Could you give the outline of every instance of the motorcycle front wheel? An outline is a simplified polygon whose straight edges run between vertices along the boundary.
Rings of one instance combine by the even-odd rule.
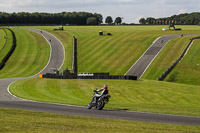
[[[91,109],[92,107],[91,103],[88,104],[88,109]]]

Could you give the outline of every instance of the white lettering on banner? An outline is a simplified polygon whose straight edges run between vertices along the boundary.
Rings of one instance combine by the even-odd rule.
[[[92,73],[79,73],[78,76],[94,76],[94,74]]]

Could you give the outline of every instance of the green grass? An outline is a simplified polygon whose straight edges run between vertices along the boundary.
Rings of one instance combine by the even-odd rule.
[[[124,132],[129,133],[127,132],[154,133],[160,133],[160,132],[164,133],[187,132],[197,133],[200,129],[200,126],[187,126],[183,125],[161,124],[152,123],[138,122],[126,121],[118,120],[114,120],[98,118],[87,117],[79,116],[75,116],[56,114],[38,112],[28,111],[17,110],[11,109],[7,109],[1,108],[0,111],[0,132],[13,132],[17,133],[32,132],[42,133],[47,132],[53,133],[57,132],[61,133],[64,132],[76,132],[81,133],[79,132],[85,133],[85,132],[89,133],[98,132],[106,132],[111,133],[115,132],[119,133]]]
[[[11,85],[10,89],[11,93],[19,97],[32,100],[39,101],[57,103],[70,104],[75,105],[86,106],[90,101],[93,94],[92,90],[96,88],[101,88],[104,84],[108,84],[111,96],[110,103],[106,105],[106,108],[123,110],[127,110],[147,112],[162,113],[183,115],[200,116],[200,108],[199,104],[200,98],[200,87],[196,86],[171,83],[148,80],[140,81],[113,80],[72,80],[50,79],[31,79],[21,80]]]
[[[142,77],[144,79],[150,79],[155,80],[159,77],[179,58],[188,44],[191,38],[195,36],[191,36],[189,37],[179,37],[172,40],[167,44],[155,59],[147,70]]]
[[[0,52],[4,46],[6,39],[5,40],[6,35],[4,31],[2,30],[4,29],[0,29]]]
[[[167,26],[66,26],[64,31],[53,31],[53,27],[34,27],[43,30],[50,32],[61,39],[65,47],[66,51],[66,59],[63,68],[71,68],[72,38],[74,34],[78,40],[78,72],[110,72],[110,74],[116,75],[125,74],[134,63],[152,43],[157,37],[169,34],[197,33],[199,33],[200,27],[196,26],[178,26],[177,28],[181,27],[184,31],[168,31],[164,32],[160,29]],[[99,36],[98,33],[100,31],[106,31],[112,33],[112,36]]]
[[[166,78],[165,81],[181,83],[185,84],[198,85],[199,87],[200,83],[199,81],[200,77],[200,39],[194,41],[189,50],[185,56],[179,64],[173,70]]]
[[[4,46],[6,39],[3,37],[5,36],[5,32],[2,30],[0,31],[3,31],[3,36],[1,36],[1,39],[0,39],[2,43],[0,43],[0,63],[6,55],[7,55],[11,48],[13,44],[13,39],[12,34],[9,30],[5,29],[7,33],[8,37],[7,35],[7,41],[5,47]]]
[[[50,53],[50,48],[48,44],[44,38],[38,34],[27,30],[21,29],[12,29],[15,33],[16,34],[17,44],[16,48],[14,52],[7,62],[3,69],[1,70],[0,71],[0,78],[22,77],[25,77],[32,76],[42,70],[46,65],[49,59]],[[9,38],[8,43],[12,40],[10,39]]]

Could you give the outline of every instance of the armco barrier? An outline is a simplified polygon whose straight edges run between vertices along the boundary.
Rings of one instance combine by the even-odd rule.
[[[11,31],[13,38],[13,44],[10,50],[7,54],[3,59],[0,64],[0,71],[2,69],[7,61],[14,51],[16,47],[16,38],[15,34],[11,29],[7,28],[7,29]]]
[[[73,73],[77,73],[78,68],[77,67],[77,38],[76,40],[75,36],[73,36],[73,49],[72,62],[72,71]]]
[[[103,75],[87,76],[78,76],[74,74],[69,75],[65,76],[59,75],[48,73],[44,74],[43,73],[42,77],[45,78],[62,79],[112,79],[127,80],[137,80],[137,76],[132,76],[116,75]]]
[[[161,81],[165,79],[167,76],[173,69],[182,59],[186,53],[192,43],[194,39],[200,39],[200,37],[195,37],[197,38],[191,38],[189,43],[188,44],[179,58],[165,71],[157,80]]]

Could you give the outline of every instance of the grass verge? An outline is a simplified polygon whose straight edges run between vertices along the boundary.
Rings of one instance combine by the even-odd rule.
[[[182,60],[179,63],[166,78],[165,81],[172,82],[183,83],[183,84],[200,85],[199,78],[200,80],[200,39],[196,40],[195,39],[189,50]]]
[[[5,42],[6,38],[5,40],[6,35],[4,31],[2,31],[4,30],[0,28],[0,52],[4,46]]]
[[[9,30],[5,29],[7,33],[7,40],[6,45],[5,42],[6,41],[5,37],[4,39],[5,33],[2,34],[4,35],[0,37],[2,37],[1,40],[2,41],[0,45],[0,63],[8,53],[10,50],[13,44],[13,39],[12,34]],[[1,31],[3,31],[2,29]],[[5,46],[4,45],[5,43]]]
[[[7,62],[3,69],[0,72],[0,78],[4,78],[21,77],[25,77],[32,76],[36,74],[45,67],[49,59],[50,53],[50,48],[48,44],[44,38],[38,34],[24,29],[12,29],[15,33],[16,34],[17,44],[16,48],[14,52]],[[11,40],[10,38],[9,41]]]
[[[93,132],[120,132],[118,133],[125,132],[135,132],[146,133],[144,132],[153,133],[158,133],[162,132],[164,133],[185,132],[199,132],[200,128],[200,126],[189,126],[179,125],[161,124],[153,123],[135,122],[118,120],[114,120],[97,118],[78,116],[74,116],[55,114],[38,112],[19,110],[12,109],[0,108],[0,132],[14,132],[16,133],[21,132],[19,133],[28,132],[35,132],[39,133],[48,132],[52,133],[59,132],[59,133],[66,132],[88,132],[86,133]]]
[[[171,83],[146,80],[142,81],[136,81],[114,80],[72,80],[50,79],[41,79],[36,78],[32,79],[27,79],[16,82],[10,86],[11,93],[19,97],[32,100],[39,101],[55,103],[59,103],[76,105],[85,106],[89,103],[93,94],[92,90],[96,88],[101,88],[104,84],[108,84],[111,96],[110,103],[106,105],[106,108],[124,110],[129,110],[143,112],[149,112],[169,114],[185,115],[194,116],[200,116],[200,108],[199,104],[200,98],[200,87],[196,86]]]

